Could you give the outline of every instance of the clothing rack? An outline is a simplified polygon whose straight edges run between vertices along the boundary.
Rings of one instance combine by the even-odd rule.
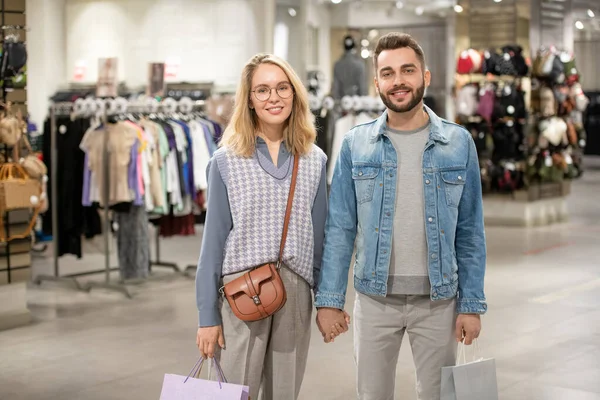
[[[60,275],[58,236],[58,191],[56,186],[58,175],[58,159],[56,118],[59,116],[71,115],[74,111],[74,103],[70,102],[58,102],[52,104],[50,109],[51,127],[51,181],[54,186],[51,195],[53,251],[53,257],[54,275],[38,275],[33,282],[40,286],[43,281],[61,282],[73,284],[76,289],[89,292],[92,286],[90,285],[84,286],[80,284],[77,278],[96,274],[105,273],[105,281],[104,286],[124,293],[130,299],[131,295],[125,286],[115,286],[110,283],[110,272],[118,270],[118,268],[111,268],[109,257],[109,242],[110,222],[108,219],[108,207],[105,207],[104,220],[105,268],[103,269],[65,275]],[[104,167],[106,172],[108,168],[108,155],[105,148]],[[107,175],[105,172],[105,180],[104,184],[108,187],[106,180]],[[105,111],[103,116],[105,121],[107,116]]]
[[[147,115],[158,113],[174,114],[178,111],[185,113],[191,112],[205,104],[203,100],[194,101],[188,98],[183,98],[178,101],[168,98],[159,103],[155,100],[142,97],[138,99],[129,100],[120,97],[115,99],[86,99],[80,98],[74,102],[59,102],[53,103],[50,110],[51,118],[51,179],[54,185],[58,174],[57,135],[56,120],[57,116],[74,115],[98,116],[103,124],[108,124],[109,117],[131,113],[141,113]],[[102,184],[105,189],[104,194],[103,231],[105,264],[103,269],[65,275],[60,275],[58,237],[58,191],[53,187],[51,199],[53,243],[53,253],[54,275],[38,275],[34,282],[39,285],[44,281],[64,282],[73,284],[76,289],[88,292],[93,288],[103,288],[117,291],[122,293],[129,298],[133,298],[125,284],[137,282],[126,281],[112,282],[110,278],[110,273],[120,268],[110,266],[110,255],[109,251],[111,224],[109,214],[109,153],[107,148],[108,136],[106,136],[104,143],[103,160],[104,180]],[[182,273],[176,263],[161,260],[159,231],[157,228],[155,239],[156,261],[150,261],[149,272],[152,273],[152,266],[171,269],[178,274]],[[90,282],[86,285],[80,284],[76,278],[105,273],[104,282]],[[106,129],[104,134],[109,135]]]

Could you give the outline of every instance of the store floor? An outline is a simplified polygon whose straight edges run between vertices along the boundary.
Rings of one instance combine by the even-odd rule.
[[[582,179],[576,182],[569,200],[571,218],[568,223],[531,229],[505,228],[487,228],[489,259],[486,281],[489,311],[484,318],[480,347],[484,356],[496,358],[499,391],[501,400],[600,400],[600,260],[600,209],[598,197],[600,190],[600,161],[590,160],[588,170]],[[196,314],[193,280],[182,277],[168,278],[132,287],[133,299],[126,299],[122,294],[97,288],[90,293],[77,292],[64,285],[49,283],[29,287],[29,304],[36,320],[29,326],[0,333],[0,400],[44,399],[49,400],[158,399],[164,373],[186,374],[196,361],[195,334]],[[324,344],[315,326],[301,399],[352,399],[355,391],[351,333],[344,335],[332,344]],[[183,266],[196,261],[200,245],[198,237],[162,239],[162,257]],[[413,367],[408,342],[405,338],[397,371],[397,399],[415,400]],[[80,260],[68,257],[61,259],[61,268],[65,273],[103,267],[103,258],[93,246],[86,246],[86,256]],[[34,270],[36,274],[53,272],[51,258],[36,256]],[[350,312],[354,294],[350,289],[348,300]],[[169,271],[157,270],[158,274],[169,275]],[[101,274],[90,279],[104,279]]]

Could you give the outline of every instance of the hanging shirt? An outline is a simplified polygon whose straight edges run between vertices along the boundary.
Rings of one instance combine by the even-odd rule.
[[[89,166],[92,174],[90,182],[91,200],[95,198],[92,187],[96,187],[98,191],[98,202],[103,206],[104,198],[104,150],[106,141],[109,158],[109,183],[108,192],[109,205],[125,202],[131,202],[133,199],[128,180],[128,170],[132,156],[131,149],[137,139],[137,133],[129,127],[121,123],[107,125],[98,130],[88,130],[80,142],[80,148],[88,154]]]
[[[333,141],[329,158],[327,178],[328,184],[331,185],[331,183],[338,155],[340,151],[344,136],[353,128],[358,125],[372,121],[374,119],[367,113],[361,113],[357,115],[350,113],[340,118],[335,122],[334,135]]]
[[[194,183],[196,191],[207,189],[206,169],[211,158],[204,134],[203,128],[199,122],[195,120],[190,121],[190,131],[191,135],[194,159]]]

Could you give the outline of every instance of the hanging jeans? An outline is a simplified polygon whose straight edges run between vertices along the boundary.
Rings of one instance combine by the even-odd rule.
[[[149,271],[149,245],[148,220],[145,208],[142,206],[132,206],[127,212],[116,212],[115,218],[119,228],[117,234],[117,241],[119,264],[121,278],[126,280],[131,279],[140,279],[147,278]]]

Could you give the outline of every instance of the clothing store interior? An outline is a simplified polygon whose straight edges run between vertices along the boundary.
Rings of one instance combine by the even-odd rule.
[[[248,397],[181,397],[165,394],[166,375],[186,377],[198,359],[196,277],[207,213],[207,167],[219,146],[231,117],[243,67],[256,53],[271,53],[287,61],[304,83],[317,133],[315,144],[327,155],[326,176],[328,188],[336,178],[335,167],[347,132],[357,125],[371,123],[387,109],[376,88],[373,55],[379,38],[391,32],[409,33],[422,47],[431,79],[422,102],[438,116],[465,128],[473,139],[479,163],[487,253],[484,288],[487,305],[476,346],[465,346],[466,364],[491,361],[493,378],[496,396],[459,395],[459,372],[454,372],[455,395],[445,398],[479,400],[600,400],[600,252],[600,72],[600,0],[1,0],[2,36],[0,126],[0,400],[189,399]],[[345,308],[351,318],[348,331],[326,344],[315,320],[318,311],[313,305],[308,357],[298,400],[328,400],[357,398],[354,319],[356,290],[350,273]],[[409,337],[404,337],[396,366],[394,400],[416,400],[418,385]],[[209,363],[194,379],[208,383],[216,364]]]

